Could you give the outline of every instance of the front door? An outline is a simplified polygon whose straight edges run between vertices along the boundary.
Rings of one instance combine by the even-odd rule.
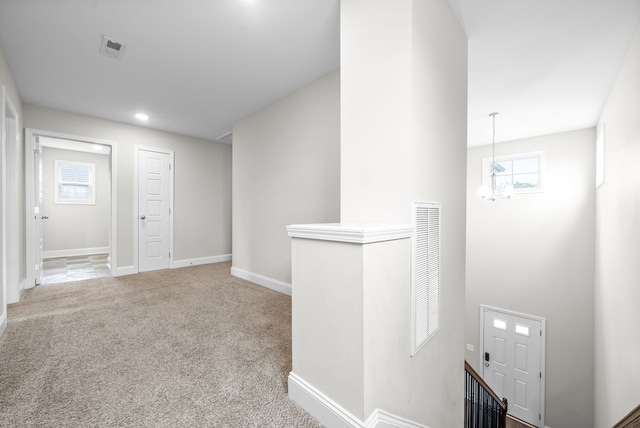
[[[542,420],[542,388],[543,374],[542,351],[543,323],[542,319],[486,307],[483,306],[483,378],[496,393],[500,397],[508,398],[508,413],[537,427],[541,426]]]
[[[170,154],[145,150],[138,150],[138,222],[139,272],[170,268]]]

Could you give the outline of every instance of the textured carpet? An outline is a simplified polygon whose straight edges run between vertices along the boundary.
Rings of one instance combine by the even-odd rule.
[[[228,263],[214,264],[113,278],[101,278],[28,290],[20,303],[8,306],[8,327],[0,340],[0,427],[318,427],[317,422],[287,397],[287,376],[291,369],[291,300],[287,296],[230,276]]]

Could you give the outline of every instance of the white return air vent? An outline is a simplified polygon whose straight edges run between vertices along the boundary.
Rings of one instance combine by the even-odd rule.
[[[413,202],[412,215],[414,226],[414,236],[412,242],[412,269],[411,314],[412,329],[411,336],[411,356],[415,355],[422,346],[435,334],[439,327],[440,315],[440,203]]]
[[[119,59],[124,51],[126,47],[126,45],[111,38],[103,35],[102,38],[102,42],[100,50],[101,54],[112,58]]]

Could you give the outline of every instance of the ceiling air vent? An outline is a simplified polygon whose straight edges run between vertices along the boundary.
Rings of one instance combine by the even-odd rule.
[[[101,54],[112,58],[119,59],[126,47],[124,44],[113,39],[103,35],[102,38],[102,42],[100,50]]]

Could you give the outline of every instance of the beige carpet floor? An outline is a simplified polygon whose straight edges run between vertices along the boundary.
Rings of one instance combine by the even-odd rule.
[[[287,296],[230,276],[228,262],[113,278],[100,278],[32,289],[25,292],[22,302],[8,306],[8,327],[0,340],[0,427],[318,427],[317,422],[287,397],[287,376],[291,369],[291,300]]]

